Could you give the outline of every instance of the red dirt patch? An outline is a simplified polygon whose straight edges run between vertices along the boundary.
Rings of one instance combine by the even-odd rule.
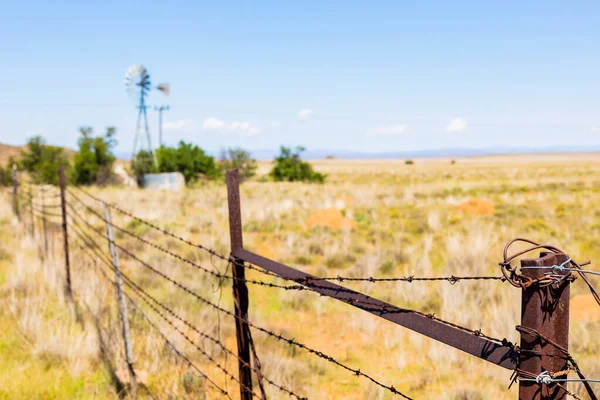
[[[473,198],[456,206],[456,208],[466,214],[475,215],[489,215],[495,213],[495,209],[493,203],[487,200],[475,198]]]
[[[325,209],[319,210],[312,214],[305,222],[305,229],[311,229],[315,227],[324,227],[332,229],[336,229],[349,230],[355,227],[355,221],[344,216],[341,210],[334,208]]]

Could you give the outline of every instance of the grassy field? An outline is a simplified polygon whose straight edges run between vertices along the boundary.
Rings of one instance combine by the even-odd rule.
[[[323,160],[314,163],[316,169],[329,175],[325,185],[261,182],[260,174],[268,172],[269,163],[261,163],[257,179],[242,185],[242,215],[246,248],[316,275],[381,276],[499,275],[503,244],[518,235],[560,247],[577,260],[591,260],[594,270],[600,257],[600,154],[505,156],[460,159],[416,160],[413,166],[398,160]],[[0,211],[0,399],[117,398],[116,377],[127,385],[114,294],[97,271],[100,267],[72,242],[73,281],[76,305],[72,305],[63,294],[64,268],[60,235],[50,242],[51,256],[40,262],[40,225],[35,239],[15,220],[6,197]],[[511,373],[351,307],[306,291],[296,292],[250,285],[250,318],[252,322],[318,349],[416,399],[515,399],[516,385],[508,389]],[[401,307],[411,308],[518,343],[515,327],[520,317],[520,291],[506,283],[492,281],[447,283],[360,283],[347,285]],[[226,254],[230,245],[225,185],[210,184],[177,192],[151,192],[127,188],[90,188],[92,193],[185,238]],[[265,376],[308,398],[390,399],[396,396],[323,360],[253,331]],[[132,310],[132,332],[143,397],[216,399],[223,397],[175,356],[139,314]],[[235,351],[235,331],[231,319],[218,314],[121,253],[124,272],[203,332],[220,339]],[[230,282],[223,282],[123,234],[117,234],[117,243],[205,297],[227,309],[233,309]],[[594,338],[600,326],[600,307],[592,303],[580,279],[572,286],[571,351],[587,376],[600,377],[599,344]],[[211,270],[226,272],[227,265],[201,251],[158,233],[124,215],[113,213],[113,222]],[[172,342],[221,387],[238,397],[237,385],[141,303]],[[182,324],[175,323],[226,369],[237,375],[236,360]],[[103,231],[102,220],[80,209],[89,223]],[[248,278],[286,284],[251,270]],[[288,397],[267,384],[269,399]],[[581,387],[571,383],[570,388],[584,397]],[[107,244],[97,235],[98,243],[105,249]],[[81,197],[98,210],[100,205]],[[599,287],[600,279],[590,278]]]

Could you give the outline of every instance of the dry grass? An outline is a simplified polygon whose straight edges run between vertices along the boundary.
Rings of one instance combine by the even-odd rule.
[[[419,162],[414,165],[385,161],[352,163],[335,159],[316,163],[317,169],[330,174],[326,185],[248,182],[241,188],[245,247],[317,275],[377,276],[497,274],[503,243],[518,235],[564,247],[574,258],[599,260],[600,213],[594,207],[600,200],[600,157],[588,156],[561,160],[561,165],[542,155],[540,160],[531,158],[468,160]],[[293,292],[250,286],[250,319],[257,324],[292,337],[361,370],[415,398],[465,399],[514,398],[515,388],[507,389],[510,373],[353,308],[307,292]],[[124,366],[113,294],[93,272],[95,267],[78,249],[73,252],[73,281],[85,324],[75,323],[73,307],[64,299],[60,246],[56,243],[56,258],[40,264],[36,245],[8,214],[2,216],[2,235],[13,244],[1,246],[4,255],[2,288],[3,320],[12,332],[22,332],[28,344],[21,353],[23,367],[35,372],[40,359],[50,359],[48,373],[58,382],[84,376],[76,396],[58,388],[56,397],[115,397],[116,393],[98,350],[99,341],[115,343],[107,347],[112,367],[118,372]],[[439,317],[513,341],[519,339],[513,327],[519,322],[520,296],[516,288],[496,282],[463,282],[453,284],[355,283],[352,287],[400,306],[434,313]],[[176,193],[110,188],[93,190],[96,194],[189,239],[226,254],[229,245],[225,186],[212,184]],[[297,351],[258,332],[253,333],[267,376],[310,398],[389,399],[391,394],[322,360]],[[147,376],[146,387],[161,398],[219,398],[205,381],[198,378],[168,350],[142,319],[135,314],[131,315],[138,369]],[[230,349],[235,349],[234,327],[230,318],[222,317],[162,280],[121,254],[123,270],[154,295],[207,333],[220,336]],[[231,289],[197,270],[123,235],[117,235],[117,242],[136,252],[145,260],[225,308],[232,309]],[[590,375],[600,375],[594,336],[600,326],[598,319],[578,309],[597,307],[586,303],[584,286],[578,280],[573,287],[575,307],[571,322],[573,354]],[[226,266],[198,250],[162,236],[125,216],[113,214],[114,222],[208,268],[226,271]],[[236,394],[234,381],[228,381],[176,332],[162,322],[166,335],[222,386]],[[319,210],[336,210],[336,216],[352,222],[352,229],[326,224],[307,224]],[[207,341],[198,341],[204,349],[235,375],[236,362]],[[493,205],[493,212],[464,213],[457,206],[473,199],[484,199]],[[0,398],[18,398],[22,385],[0,390]],[[10,343],[0,347],[12,355],[21,344]],[[88,222],[103,230],[101,220],[88,214]],[[0,380],[15,376],[2,365]],[[286,397],[268,386],[270,398]],[[249,278],[266,279],[250,270]],[[96,329],[95,320],[103,321],[104,329]]]

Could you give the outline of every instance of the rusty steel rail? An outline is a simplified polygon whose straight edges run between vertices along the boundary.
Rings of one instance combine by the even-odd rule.
[[[285,279],[295,281],[322,295],[327,296],[351,305],[399,325],[482,359],[510,370],[513,370],[518,359],[518,355],[512,346],[496,343],[487,339],[445,324],[409,310],[400,308],[358,292],[328,281],[322,281],[314,276],[261,256],[244,249],[235,249],[232,254],[235,257],[265,269]]]

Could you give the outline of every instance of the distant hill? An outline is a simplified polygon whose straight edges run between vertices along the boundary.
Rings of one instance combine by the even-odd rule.
[[[0,165],[4,166],[8,162],[11,157],[18,158],[24,146],[15,146],[3,144],[0,143]],[[72,149],[64,148],[63,147],[63,151],[70,157],[76,153]]]
[[[366,152],[346,150],[324,149],[309,149],[301,155],[305,159],[312,160],[325,159],[328,157],[333,157],[337,159],[399,159],[422,158],[438,158],[471,157],[498,155],[527,154],[552,154],[575,153],[595,153],[600,152],[600,146],[565,146],[561,147],[511,147],[489,148],[447,148],[404,151],[372,152]],[[251,150],[252,157],[258,160],[271,160],[279,154],[278,150],[272,149]],[[217,156],[218,152],[209,152],[213,155]]]
[[[8,145],[0,144],[0,165],[5,165],[11,157],[13,157],[17,158],[19,155],[22,147],[20,146],[12,146]]]

